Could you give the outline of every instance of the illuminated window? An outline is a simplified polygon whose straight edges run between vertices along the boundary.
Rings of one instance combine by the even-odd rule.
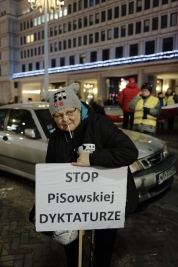
[[[38,19],[38,25],[42,24],[41,23],[41,16],[39,16]]]
[[[67,14],[67,7],[64,7],[64,16],[68,15]]]
[[[79,58],[79,62],[80,64],[84,64],[86,61],[86,55],[84,54],[80,54]]]
[[[37,18],[34,18],[33,25],[36,26],[37,26]],[[44,17],[44,16],[43,15],[43,17]]]

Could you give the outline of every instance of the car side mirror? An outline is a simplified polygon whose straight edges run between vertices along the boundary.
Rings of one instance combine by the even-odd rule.
[[[25,135],[26,137],[34,139],[36,137],[35,132],[33,129],[25,129]]]

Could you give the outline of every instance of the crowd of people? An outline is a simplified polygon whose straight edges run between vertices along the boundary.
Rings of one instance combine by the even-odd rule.
[[[156,131],[160,129],[163,130],[164,126],[164,120],[158,120],[158,118],[161,113],[161,107],[166,106],[170,106],[174,104],[178,103],[178,98],[174,91],[169,87],[164,97],[163,92],[159,92],[157,97],[153,95],[153,89],[151,83],[142,83],[140,90],[135,83],[135,78],[130,78],[126,88],[123,89],[119,95],[118,99],[118,103],[123,111],[123,128],[132,130],[144,133],[151,135],[154,135]],[[168,130],[172,130],[173,128],[175,116],[168,118]]]

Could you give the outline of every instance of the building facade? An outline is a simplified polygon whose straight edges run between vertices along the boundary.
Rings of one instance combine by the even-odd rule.
[[[139,88],[143,82],[149,82],[153,84],[155,96],[158,91],[165,91],[171,86],[178,94],[178,0],[121,0],[65,0],[62,10],[47,14],[48,28],[48,54],[49,88],[51,90],[66,86],[76,81],[80,83],[80,94],[83,100],[88,102],[93,97],[101,96],[104,101],[108,99],[115,100],[130,76],[135,78]],[[8,97],[14,97],[15,102],[26,102],[29,96],[35,101],[41,100],[41,93],[44,89],[44,55],[45,51],[44,38],[44,24],[45,20],[44,13],[40,13],[39,9],[32,10],[27,0],[20,1],[12,0],[0,0],[0,104],[8,103]]]

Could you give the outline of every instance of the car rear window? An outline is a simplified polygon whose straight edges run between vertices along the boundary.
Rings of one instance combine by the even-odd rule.
[[[3,131],[4,129],[5,120],[7,112],[8,112],[8,109],[0,109],[0,130]]]
[[[46,135],[48,139],[50,135],[55,129],[55,125],[53,120],[49,111],[49,109],[42,109],[38,110],[34,110],[37,116],[42,127],[45,134],[46,134]]]

